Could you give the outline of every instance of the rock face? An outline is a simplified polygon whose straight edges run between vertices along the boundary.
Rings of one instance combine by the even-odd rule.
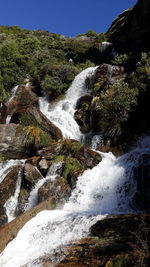
[[[57,140],[62,139],[62,134],[60,130],[60,129],[47,119],[45,115],[41,112],[36,107],[32,106],[30,107],[23,107],[19,109],[15,112],[11,118],[11,123],[19,123],[25,126],[31,126],[40,127],[41,129],[49,134],[51,138],[57,141]]]
[[[132,8],[127,10],[117,17],[117,18],[112,24],[107,33],[110,37],[109,36],[109,41],[113,43],[118,52],[140,51],[149,51],[150,43],[150,37],[149,39],[150,29],[149,19],[150,15],[150,0],[139,0],[136,5]]]
[[[135,203],[138,209],[141,209],[148,212],[150,211],[150,154],[146,153],[148,154],[144,153],[146,154],[142,154],[139,158],[137,166],[134,171],[134,177],[137,183],[137,189],[138,191],[136,195],[135,196]]]
[[[7,222],[6,210],[5,209],[3,206],[10,197],[14,195],[16,187],[16,184],[19,172],[21,170],[21,166],[13,166],[15,167],[11,167],[3,181],[0,184],[0,226]]]
[[[16,90],[15,94],[7,103],[7,112],[10,116],[11,115],[18,110],[22,108],[32,107],[34,106],[38,107],[38,99],[37,95],[32,92],[32,89],[30,85],[29,86],[23,85],[21,85],[16,88]]]
[[[5,157],[8,159],[20,159],[25,158],[30,155],[31,152],[29,148],[34,146],[34,141],[32,142],[26,138],[25,133],[22,126],[17,124],[10,124],[4,125],[6,124],[0,124],[0,153]]]
[[[66,180],[63,178],[59,176],[58,176],[53,180],[47,180],[43,185],[38,191],[38,201],[39,203],[45,200],[49,197],[54,197],[55,207],[60,208],[63,204],[67,203],[66,202],[69,198],[71,194],[71,190]]]
[[[107,82],[109,84],[113,84],[117,81],[121,81],[125,79],[126,75],[124,72],[124,68],[123,67],[107,64],[104,64],[100,65],[97,69],[95,74],[95,78],[93,79],[95,79],[94,83],[98,83]]]

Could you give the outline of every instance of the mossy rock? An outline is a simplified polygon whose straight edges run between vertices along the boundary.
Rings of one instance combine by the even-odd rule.
[[[25,132],[26,138],[29,142],[33,143],[34,142],[35,149],[36,148],[38,148],[47,146],[51,144],[52,142],[52,140],[48,134],[38,127],[31,126],[27,126],[23,128],[24,132]]]
[[[53,160],[53,163],[63,162],[65,158],[64,155],[60,155],[56,156]]]
[[[77,177],[84,171],[84,167],[81,165],[77,159],[72,157],[68,157],[66,160],[63,173],[63,177],[67,180],[71,188],[74,188],[76,184]]]
[[[123,255],[118,255],[115,257],[111,259],[106,263],[105,267],[127,267],[131,266],[130,263],[131,263],[129,258],[128,254],[121,254]]]

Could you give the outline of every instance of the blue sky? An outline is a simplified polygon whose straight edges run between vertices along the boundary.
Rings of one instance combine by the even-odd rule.
[[[47,30],[50,32],[62,34],[68,36],[74,36],[80,33],[84,33],[91,29],[98,33],[106,31],[109,27],[114,18],[120,13],[126,9],[134,5],[138,0],[0,0],[0,25],[16,25],[26,29],[37,30],[35,29]]]

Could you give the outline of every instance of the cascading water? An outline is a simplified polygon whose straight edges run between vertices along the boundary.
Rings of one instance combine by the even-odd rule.
[[[78,179],[77,185],[72,194],[69,201],[65,205],[62,210],[46,211],[41,212],[27,223],[19,232],[17,237],[9,244],[1,255],[0,260],[0,264],[5,267],[18,266],[25,264],[28,266],[37,266],[34,260],[47,253],[51,254],[54,250],[71,241],[87,235],[90,227],[94,223],[98,220],[103,218],[107,214],[111,214],[133,212],[132,206],[131,204],[133,195],[136,191],[136,186],[132,176],[132,172],[134,167],[138,161],[139,155],[146,152],[150,153],[150,148],[149,144],[150,138],[145,138],[134,150],[129,153],[117,158],[110,153],[101,153],[103,159],[97,166],[92,169],[86,170]]]
[[[47,176],[39,181],[37,183],[34,188],[31,192],[29,197],[27,206],[25,207],[25,211],[29,210],[33,207],[38,203],[37,198],[38,198],[37,193],[38,195],[38,190],[45,182],[47,180],[51,179],[51,180],[55,179],[56,175],[57,175],[57,171],[61,168],[62,164],[62,162],[60,162],[52,164],[52,166],[50,166]]]
[[[8,218],[8,222],[9,222],[15,218],[15,210],[17,205],[19,192],[20,192],[21,178],[21,172],[19,172],[18,177],[17,183],[16,184],[16,188],[14,196],[11,196],[6,202],[4,206],[6,210],[6,214]],[[25,160],[8,160],[0,164],[0,183],[2,182],[11,169],[11,167],[18,166],[18,165],[22,166],[24,164]]]
[[[0,163],[0,184],[6,176],[7,174],[10,170],[10,168],[18,165],[22,165],[24,161],[25,160],[8,160],[6,161],[2,162],[4,163]]]
[[[21,170],[18,175],[18,181],[17,179],[15,194],[9,198],[6,202],[4,206],[6,210],[6,214],[8,218],[8,222],[9,222],[16,218],[15,213],[16,208],[17,206],[19,193],[20,193],[21,180],[22,176],[21,175]]]
[[[97,67],[93,67],[95,68],[88,68],[77,75],[72,84],[68,90],[66,94],[65,99],[56,103],[55,108],[51,110],[49,110],[49,104],[46,100],[45,98],[40,98],[39,103],[40,109],[47,117],[52,122],[61,129],[64,138],[69,138],[79,140],[81,140],[82,134],[80,130],[78,125],[74,119],[75,106],[78,99],[82,96],[86,94],[87,94],[87,89],[85,85],[85,81],[87,77],[89,77],[93,75]]]
[[[150,138],[145,138],[133,151],[119,158],[117,158],[110,153],[101,153],[102,157],[102,161],[97,166],[92,169],[86,170],[78,179],[76,187],[73,191],[69,200],[61,210],[45,211],[38,213],[36,217],[32,218],[19,232],[16,238],[11,242],[7,246],[0,256],[0,266],[5,267],[11,267],[13,266],[20,267],[26,264],[26,266],[40,266],[38,258],[45,255],[45,254],[52,255],[54,250],[61,248],[62,245],[67,244],[71,241],[87,236],[90,227],[98,220],[102,219],[108,214],[133,212],[132,205],[132,199],[133,195],[136,191],[136,185],[132,176],[132,172],[140,154],[146,151],[150,152],[150,148],[149,144]],[[40,108],[42,112],[62,130],[64,137],[74,138],[80,141],[81,135],[78,126],[74,120],[73,116],[75,109],[75,104],[78,98],[86,93],[86,89],[84,83],[86,76],[94,72],[96,68],[83,71],[79,74],[68,91],[65,99],[57,103],[54,109],[49,111],[48,108],[48,103],[44,100],[40,98]],[[101,140],[92,141],[94,145]]]
[[[11,97],[8,102],[11,102],[14,98],[15,97],[19,86],[18,85],[14,87],[11,91]],[[7,115],[6,120],[6,124],[9,124],[11,119],[11,115],[9,115],[11,114]]]

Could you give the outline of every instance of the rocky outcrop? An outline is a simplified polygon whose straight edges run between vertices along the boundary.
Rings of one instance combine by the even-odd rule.
[[[117,18],[112,24],[107,33],[109,37],[109,41],[112,42],[118,52],[123,52],[121,53],[132,51],[149,51],[150,43],[150,37],[149,39],[150,31],[150,26],[149,22],[150,12],[150,0],[139,0],[135,6],[134,7],[127,10],[117,17]]]
[[[95,73],[94,82],[95,84],[100,83],[101,86],[103,84],[101,83],[107,82],[107,84],[111,84],[111,85],[119,81],[123,81],[125,79],[126,75],[125,71],[124,73],[124,68],[119,66],[107,64],[101,64],[97,69]]]
[[[39,203],[45,200],[49,197],[53,197],[55,203],[55,207],[60,208],[61,208],[63,204],[65,204],[68,200],[71,194],[71,190],[67,182],[63,177],[57,176],[54,180],[48,179],[38,191],[38,201]]]
[[[34,140],[28,139],[25,132],[23,128],[23,126],[16,124],[10,124],[4,125],[6,124],[0,124],[0,153],[7,159],[20,159],[25,158],[28,156],[30,156],[31,152],[32,151],[29,149],[34,147]]]
[[[150,256],[149,252],[150,246],[149,247],[150,233],[149,225],[150,223],[150,215],[133,215],[122,215],[110,216],[103,220],[99,221],[94,225],[92,226],[90,236],[72,242],[68,245],[64,246],[57,250],[53,256],[53,260],[57,262],[52,262],[50,255],[46,255],[38,259],[43,267],[51,266],[52,263],[54,266],[61,267],[80,266],[78,267],[90,266],[95,267],[99,266],[103,267],[122,266],[126,267],[131,266],[149,266]],[[59,263],[56,261],[60,259]]]
[[[7,114],[11,115],[18,110],[24,108],[31,107],[35,106],[38,107],[38,99],[37,95],[33,93],[32,88],[30,85],[21,85],[17,87],[16,86],[16,91],[14,93],[14,97],[13,95],[7,103],[6,102],[7,106]]]
[[[47,119],[45,115],[38,109],[34,106],[26,107],[27,106],[17,109],[14,113],[11,118],[11,123],[18,123],[24,126],[32,126],[41,128],[44,131],[48,133],[51,138],[57,141],[57,140],[62,139],[62,134],[60,129]]]

